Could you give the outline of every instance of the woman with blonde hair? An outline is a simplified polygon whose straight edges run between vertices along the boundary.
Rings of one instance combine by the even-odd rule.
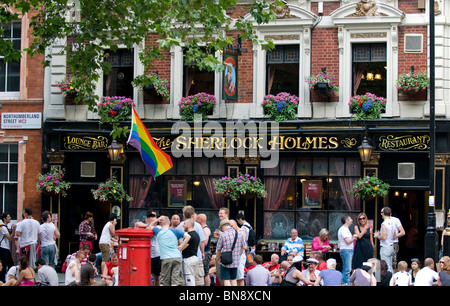
[[[329,234],[328,230],[324,228],[320,230],[319,235],[318,237],[314,237],[312,243],[311,247],[311,251],[318,251],[327,252],[333,248],[329,245],[329,239],[328,241]]]
[[[440,286],[450,286],[450,257],[448,256],[443,256],[439,261],[440,270],[438,274],[439,274],[439,280],[438,282]]]
[[[360,213],[357,218],[357,223],[354,228],[354,233],[357,237],[354,248],[354,255],[352,261],[352,268],[355,269],[361,268],[363,263],[369,259],[374,257],[373,229],[370,226],[369,228],[367,215],[364,213]]]

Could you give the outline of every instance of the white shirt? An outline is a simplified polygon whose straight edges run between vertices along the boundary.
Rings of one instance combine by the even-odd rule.
[[[418,272],[416,276],[414,285],[417,286],[433,286],[433,282],[437,281],[439,277],[437,272],[433,270],[428,267],[424,267]]]
[[[19,240],[19,247],[22,248],[29,245],[35,244],[37,243],[40,226],[39,222],[35,220],[30,218],[31,219],[25,219],[21,221],[17,224],[16,231],[21,233],[18,240]]]
[[[75,266],[75,270],[79,271],[78,272],[78,276],[79,276],[80,270],[80,266],[75,260],[71,260],[68,265],[65,274],[65,285],[67,285],[77,280],[74,274],[76,274],[70,268],[74,266]],[[79,279],[78,280],[79,282]]]
[[[41,241],[41,247],[44,247],[49,246],[55,244],[55,241],[53,237],[55,232],[56,227],[55,226],[52,222],[47,222],[40,225]]]
[[[99,244],[110,244],[111,240],[111,237],[110,228],[109,228],[112,223],[111,222],[107,222],[103,228],[102,231],[101,236],[99,242]]]
[[[384,247],[388,247],[393,245],[394,242],[393,237],[396,232],[396,229],[394,221],[392,218],[388,218],[381,224],[384,225],[386,227],[387,233],[385,241],[380,239],[380,246]]]
[[[404,271],[399,271],[394,274],[392,278],[393,280],[393,285],[396,286],[410,286],[412,283],[411,275],[408,272]]]
[[[338,231],[338,243],[340,250],[344,249],[348,249],[353,250],[353,241],[349,244],[348,245],[345,241],[346,238],[352,238],[352,235],[348,227],[344,226],[341,226]]]
[[[402,224],[401,221],[397,217],[391,216],[391,218],[393,221],[395,225],[396,233],[400,232],[399,231],[398,228],[403,225]],[[394,239],[394,243],[398,243],[399,242],[398,237]]]
[[[9,234],[8,227],[7,229],[6,225],[1,225],[0,238],[1,244],[0,242],[0,247],[6,249],[10,250],[10,244],[8,238],[6,238],[5,234]]]

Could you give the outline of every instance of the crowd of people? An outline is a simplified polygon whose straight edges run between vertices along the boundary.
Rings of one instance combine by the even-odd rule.
[[[368,224],[367,216],[363,213],[358,215],[356,224],[352,229],[353,219],[348,215],[341,216],[342,225],[337,232],[338,242],[335,246],[329,243],[329,231],[323,228],[312,241],[311,250],[306,257],[305,246],[296,229],[291,229],[290,236],[283,244],[279,253],[271,254],[270,261],[264,262],[263,257],[256,252],[256,238],[252,227],[241,213],[230,219],[228,207],[219,208],[219,224],[214,231],[208,227],[206,214],[196,214],[194,207],[188,205],[183,208],[182,215],[160,216],[153,210],[148,211],[144,222],[136,222],[135,227],[153,230],[154,234],[151,238],[151,263],[152,285],[159,286],[343,286],[450,286],[450,256],[441,256],[437,268],[433,259],[425,258],[422,268],[419,259],[411,259],[410,270],[406,261],[397,262],[398,238],[405,234],[400,220],[392,216],[389,206],[380,210],[383,221],[380,231],[374,232]],[[11,217],[6,213],[0,215],[0,286],[59,286],[59,281],[55,268],[58,250],[55,242],[60,236],[56,222],[48,211],[42,213],[42,224],[33,219],[31,209],[26,208],[23,213],[23,220],[13,226],[8,227]],[[118,216],[111,213],[98,238],[93,223],[93,215],[89,211],[79,226],[80,249],[67,257],[61,270],[65,273],[65,286],[117,286],[119,259],[117,253],[117,239],[115,231]],[[380,240],[380,260],[374,256],[374,237]],[[14,265],[10,246],[13,242],[19,263]],[[100,253],[92,253],[94,240],[98,240]],[[333,249],[339,258],[327,256]],[[210,243],[213,237],[217,238],[215,248]]]

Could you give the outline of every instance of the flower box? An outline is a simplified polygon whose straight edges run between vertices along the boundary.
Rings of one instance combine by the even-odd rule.
[[[230,199],[236,201],[241,198],[249,199],[255,197],[255,196],[259,198],[267,196],[267,192],[264,185],[260,179],[255,177],[248,174],[243,175],[239,173],[237,177],[233,178],[225,176],[220,179],[214,179],[213,181],[215,189],[217,194],[221,194],[225,197]]]
[[[214,110],[216,99],[214,95],[202,92],[191,96],[183,97],[179,103],[181,111],[181,120],[191,121],[194,120],[195,115],[198,114],[202,116],[202,120],[207,120],[209,115],[212,115]]]
[[[381,113],[385,112],[386,104],[386,98],[382,97],[379,97],[374,94],[370,93],[366,93],[365,95],[358,95],[354,96],[350,99],[349,104],[351,112],[356,115],[352,118],[355,120],[377,119],[381,119]]]
[[[265,115],[270,119],[276,121],[281,121],[292,120],[296,119],[299,100],[300,99],[296,96],[285,92],[281,92],[276,95],[266,95],[263,100],[262,104],[264,111]]]

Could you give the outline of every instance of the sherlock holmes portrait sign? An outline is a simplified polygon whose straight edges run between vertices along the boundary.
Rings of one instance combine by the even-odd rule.
[[[230,54],[224,54],[224,59],[225,65],[223,81],[223,98],[226,100],[237,100],[237,62],[237,56]]]

